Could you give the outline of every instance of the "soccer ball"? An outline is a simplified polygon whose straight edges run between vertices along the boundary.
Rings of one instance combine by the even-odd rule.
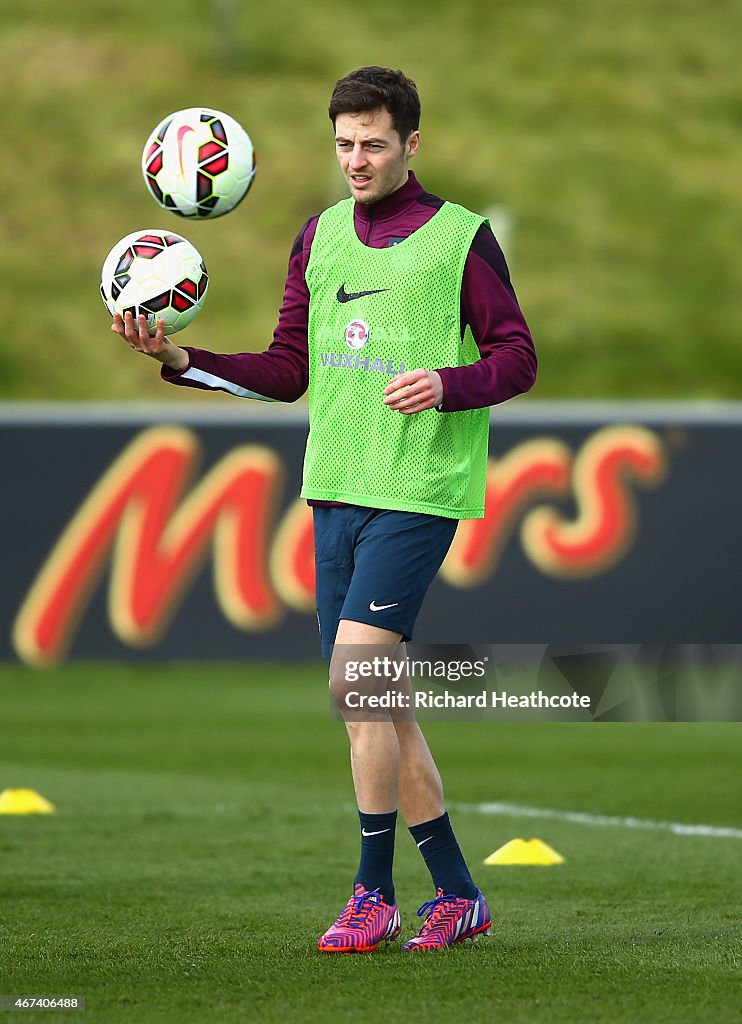
[[[246,195],[252,183],[256,169],[255,153],[249,136],[237,121],[228,115],[213,109],[197,107],[178,111],[165,118],[154,130],[146,142],[142,156],[142,170],[147,187],[161,206],[183,217],[214,218],[231,211]]]
[[[166,322],[165,334],[172,334],[184,328],[202,308],[208,285],[208,277],[205,265],[199,253],[191,243],[178,234],[156,229],[135,232],[124,237],[113,247],[104,262],[101,275],[100,292],[107,309],[112,316],[117,312],[123,317],[128,310],[136,317],[142,314],[147,316],[149,333],[154,335],[159,317]]]

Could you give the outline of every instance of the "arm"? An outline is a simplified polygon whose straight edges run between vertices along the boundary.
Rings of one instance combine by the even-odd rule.
[[[416,369],[394,378],[384,390],[384,403],[397,411],[410,414],[436,408],[443,412],[453,412],[496,405],[528,390],[535,380],[537,363],[532,339],[511,284],[504,256],[490,229],[483,224],[475,236],[465,264],[461,295],[461,337],[468,323],[482,358],[467,366],[440,368],[436,370]]]
[[[449,412],[483,407],[498,404],[529,390],[536,378],[537,361],[532,338],[511,284],[504,256],[492,232],[486,225],[482,225],[476,235],[467,258],[463,277],[461,298],[462,330],[469,324],[482,358],[469,366],[439,368],[439,373],[443,389],[442,411]]]
[[[172,384],[206,390],[221,390],[234,395],[268,401],[293,402],[304,393],[308,385],[308,344],[307,339],[309,296],[304,275],[317,219],[312,217],[299,232],[292,249],[279,319],[271,345],[264,353],[219,354],[196,348],[175,346],[163,336],[160,326],[152,339],[147,335],[146,322],[135,325],[129,315],[125,324],[115,317],[112,330],[123,336],[131,347],[154,358],[163,364],[161,372],[163,379]]]

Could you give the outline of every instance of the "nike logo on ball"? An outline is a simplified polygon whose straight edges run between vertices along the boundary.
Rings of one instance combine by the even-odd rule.
[[[388,291],[390,289],[381,289],[367,290],[349,293],[345,291],[344,283],[338,290],[336,297],[339,302],[344,303],[366,296]]]
[[[387,829],[378,831],[369,832],[362,828],[362,836],[367,837],[385,833],[391,830]]]
[[[183,163],[183,142],[185,135],[189,132],[196,132],[193,127],[186,125],[182,125],[177,132],[177,139],[178,151],[181,174],[185,174]]]
[[[369,606],[371,611],[375,612],[397,606],[400,603],[398,602],[382,605],[376,605],[374,601],[372,601]]]

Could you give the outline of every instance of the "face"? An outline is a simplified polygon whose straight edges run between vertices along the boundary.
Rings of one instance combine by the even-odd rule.
[[[413,131],[404,144],[392,123],[392,116],[385,107],[377,111],[337,115],[335,127],[336,155],[353,197],[357,201],[364,204],[375,203],[402,186],[408,180],[408,160],[417,152],[419,141],[419,132]]]

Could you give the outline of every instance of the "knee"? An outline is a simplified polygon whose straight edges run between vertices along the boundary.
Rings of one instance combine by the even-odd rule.
[[[379,680],[361,677],[353,671],[353,662],[348,665],[339,660],[331,665],[328,680],[329,689],[333,702],[346,723],[364,723],[369,721],[388,720],[389,712],[379,700]]]
[[[341,664],[331,665],[328,678],[328,685],[331,696],[334,702],[338,708],[342,709],[346,707],[346,699],[352,690],[358,687],[353,683],[348,681],[342,665]]]

